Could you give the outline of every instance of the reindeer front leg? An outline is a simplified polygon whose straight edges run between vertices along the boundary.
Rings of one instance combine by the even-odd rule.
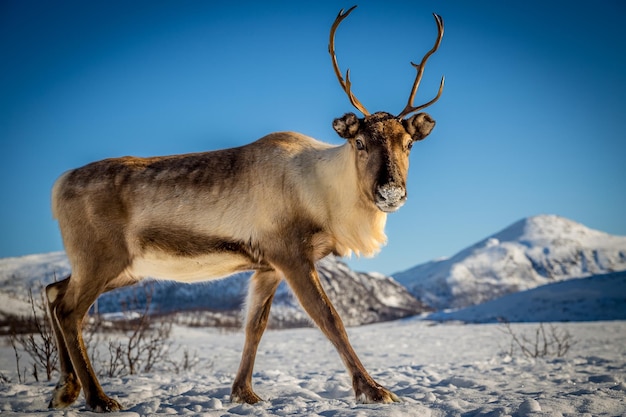
[[[246,327],[246,333],[244,347],[241,362],[232,388],[231,397],[231,401],[236,402],[242,402],[253,404],[263,400],[258,395],[254,393],[251,382],[254,364],[258,346],[268,321],[271,304],[276,290],[282,278],[278,272],[273,270],[269,271],[261,271],[257,272],[252,276],[248,292]]]
[[[357,402],[365,403],[388,403],[400,401],[397,396],[374,381],[365,369],[352,347],[350,343],[342,321],[322,287],[316,270],[312,262],[299,266],[286,266],[282,267],[286,279],[304,309],[336,348],[352,378],[352,382]]]

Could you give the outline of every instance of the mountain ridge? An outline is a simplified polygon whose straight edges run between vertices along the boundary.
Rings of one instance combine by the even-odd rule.
[[[327,257],[316,264],[322,284],[346,324],[352,326],[396,319],[436,310],[444,312],[449,310],[467,308],[509,295],[562,281],[626,271],[626,237],[610,235],[556,215],[539,215],[520,220],[447,258],[421,264],[390,277],[376,273],[355,272],[336,257]],[[250,273],[241,273],[226,279],[191,284],[146,280],[137,285],[103,294],[98,301],[98,311],[102,313],[117,313],[131,307],[137,310],[144,309],[147,296],[154,302],[151,312],[158,315],[178,311],[215,313],[219,317],[226,313],[230,325],[241,320]],[[68,275],[71,268],[63,251],[46,254],[0,259],[0,315],[29,315],[31,310],[27,302],[28,291]],[[277,290],[271,312],[270,323],[275,327],[307,326],[311,323],[286,284],[282,283]],[[586,288],[606,283],[607,278],[585,282]],[[621,275],[613,280],[619,292],[623,281]]]
[[[168,281],[146,279],[136,285],[115,290],[101,295],[97,302],[97,312],[105,314],[118,313],[127,310],[146,310],[146,303],[150,301],[149,311],[154,314],[167,314],[177,312],[203,312],[229,316],[228,324],[239,321],[245,303],[250,273],[241,273],[226,278],[189,284]],[[408,293],[406,289],[391,278],[377,273],[355,272],[337,258],[331,256],[318,261],[317,266],[321,283],[346,325],[351,326],[391,320],[419,314],[429,310]],[[0,259],[0,315],[29,315],[31,311],[28,302],[28,288],[36,292],[46,284],[66,277],[70,272],[70,266],[64,252],[53,252],[48,254],[30,255],[22,257]],[[289,327],[311,325],[308,318],[284,281],[277,290],[270,314],[270,320],[275,327]],[[22,285],[15,285],[17,280]]]
[[[392,275],[397,281],[403,285],[419,300],[437,310],[468,307],[508,294],[563,280],[626,270],[626,237],[610,235],[556,215],[539,215],[522,219],[448,258],[421,264]]]

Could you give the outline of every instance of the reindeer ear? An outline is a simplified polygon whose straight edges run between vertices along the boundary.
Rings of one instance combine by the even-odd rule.
[[[360,121],[354,113],[347,113],[340,118],[335,119],[333,122],[333,127],[340,137],[347,139],[352,138],[357,134],[359,127]]]
[[[414,115],[408,119],[402,121],[403,124],[406,130],[412,137],[413,141],[418,141],[423,139],[430,134],[435,125],[435,121],[426,113],[419,113]]]

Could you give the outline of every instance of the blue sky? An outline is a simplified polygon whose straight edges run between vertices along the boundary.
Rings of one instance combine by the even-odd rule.
[[[492,1],[363,1],[338,30],[336,44],[340,67],[350,68],[354,92],[370,111],[398,112],[404,107],[415,73],[408,61],[419,61],[434,41],[437,30],[431,12],[443,15],[446,30],[440,51],[429,60],[416,102],[425,102],[435,94],[440,77],[445,74],[446,86],[441,100],[427,110],[439,122],[431,135],[412,149],[408,204],[388,218],[389,243],[375,259],[350,261],[355,268],[392,273],[440,256],[448,256],[524,217],[544,213],[558,214],[612,234],[626,235],[626,18],[626,7],[622,1],[543,1],[514,2]],[[328,31],[339,9],[353,5],[341,2],[85,1],[69,2],[3,1],[0,5],[0,182],[0,257],[62,250],[60,235],[49,209],[50,187],[63,171],[103,158],[127,155],[148,156],[209,150],[246,144],[272,131],[295,130],[337,145],[343,142],[331,128],[332,119],[354,110],[336,80],[327,51]]]

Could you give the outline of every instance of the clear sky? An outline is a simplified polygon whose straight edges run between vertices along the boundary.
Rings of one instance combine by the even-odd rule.
[[[445,34],[439,52],[430,58],[416,102],[427,102],[436,92],[441,75],[447,76],[442,99],[427,110],[439,122],[430,137],[412,148],[408,204],[388,218],[389,243],[374,260],[352,260],[349,264],[360,269],[393,273],[437,257],[448,256],[522,218],[541,213],[559,214],[608,233],[626,235],[626,7],[621,1],[363,1],[338,30],[336,45],[340,67],[351,70],[354,92],[370,111],[382,110],[397,114],[404,107],[415,73],[408,61],[418,61],[434,42],[436,31],[432,11],[445,18]],[[0,11],[0,257],[62,250],[60,235],[49,210],[50,187],[63,171],[103,158],[127,155],[147,156],[201,151],[241,145],[276,130],[295,130],[337,145],[343,142],[330,127],[333,119],[353,109],[334,76],[327,48],[329,29],[338,11],[354,4],[334,1],[286,2],[177,1],[38,1],[3,0]]]

